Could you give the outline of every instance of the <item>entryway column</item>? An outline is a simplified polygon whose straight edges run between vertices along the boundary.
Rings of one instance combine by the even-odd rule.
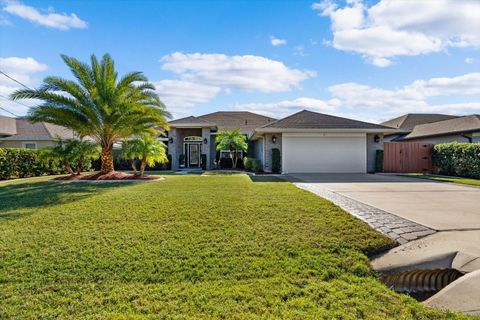
[[[171,169],[174,170],[178,170],[179,168],[179,160],[178,145],[183,145],[183,141],[178,141],[177,129],[175,128],[171,128],[169,132],[168,153],[170,154],[171,158]],[[172,138],[174,142],[170,143],[170,141]]]
[[[211,137],[211,132],[210,128],[202,128],[202,154],[206,154],[206,167],[207,169],[211,169],[211,151],[210,153],[211,147],[211,142],[212,144]],[[205,145],[205,140],[205,138],[207,142]]]

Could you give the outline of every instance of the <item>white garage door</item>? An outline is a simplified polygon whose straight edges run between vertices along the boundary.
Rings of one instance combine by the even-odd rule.
[[[290,134],[282,136],[282,163],[283,171],[287,173],[300,173],[307,172],[330,173],[365,173],[367,168],[366,160],[366,134],[331,134],[321,135],[306,135]]]

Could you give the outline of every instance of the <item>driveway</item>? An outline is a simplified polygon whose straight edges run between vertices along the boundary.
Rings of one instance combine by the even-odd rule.
[[[426,181],[418,179],[391,175],[357,174],[309,174],[290,174],[290,179],[304,184],[322,187],[332,192],[337,193],[363,203],[439,231],[456,230],[480,230],[480,188],[465,186],[449,183]]]

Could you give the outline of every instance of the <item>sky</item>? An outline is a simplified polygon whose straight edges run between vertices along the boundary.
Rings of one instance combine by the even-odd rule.
[[[378,123],[406,113],[480,114],[480,0],[444,0],[316,1],[253,1],[168,1],[84,0],[80,1],[32,0],[0,0],[0,70],[22,84],[32,88],[40,85],[44,77],[52,75],[73,78],[59,56],[65,54],[87,62],[93,53],[100,57],[106,53],[111,55],[120,74],[133,71],[142,71],[155,86],[160,97],[175,118],[226,110],[245,110],[280,118],[304,109]],[[7,96],[22,86],[0,73],[0,114],[22,116],[39,101],[9,101]]]

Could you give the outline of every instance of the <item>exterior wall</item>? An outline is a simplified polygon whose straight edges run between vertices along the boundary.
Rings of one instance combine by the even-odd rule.
[[[188,136],[199,136],[208,140],[207,144],[201,143],[201,153],[207,153],[207,164],[209,163],[208,160],[210,153],[204,151],[209,150],[211,142],[210,135],[210,128],[172,128],[169,132],[169,139],[173,137],[173,143],[168,143],[168,154],[170,154],[172,159],[172,170],[177,170],[180,168],[179,161],[179,156],[184,153],[184,138]]]
[[[263,137],[259,139],[252,142],[253,144],[253,149],[252,147],[253,154],[249,155],[251,157],[261,161],[263,166],[264,160],[264,145],[263,147],[264,141]]]
[[[206,154],[206,169],[211,169],[212,167],[212,162],[211,143],[215,144],[213,140],[212,142],[211,132],[210,128],[202,128],[202,137],[203,139],[207,139],[207,143],[205,145],[202,141],[201,152],[202,154]]]
[[[273,148],[277,148],[280,150],[280,154],[282,154],[282,136],[281,132],[276,134],[265,134],[264,136],[264,140],[263,147],[264,145],[263,154],[263,163],[264,171],[267,172],[271,172],[272,160],[271,161],[272,150]],[[276,143],[272,143],[272,137],[275,136],[276,138]]]
[[[384,142],[388,142],[384,140],[383,134],[377,134],[370,133],[368,134],[367,135],[367,172],[374,172],[375,170],[375,163],[376,151],[379,150],[383,150],[384,148]],[[374,140],[374,137],[377,135],[380,139],[380,140],[377,144]]]
[[[210,137],[210,168],[216,168],[216,163],[215,165],[216,157],[216,153],[217,153],[216,149],[216,145],[215,138],[216,140],[216,135],[211,134]]]
[[[26,142],[33,142],[37,144],[37,149],[41,149],[40,148],[53,146],[55,143],[55,141],[49,140],[7,140],[1,141],[0,139],[0,147],[5,148],[23,148],[23,143]]]

